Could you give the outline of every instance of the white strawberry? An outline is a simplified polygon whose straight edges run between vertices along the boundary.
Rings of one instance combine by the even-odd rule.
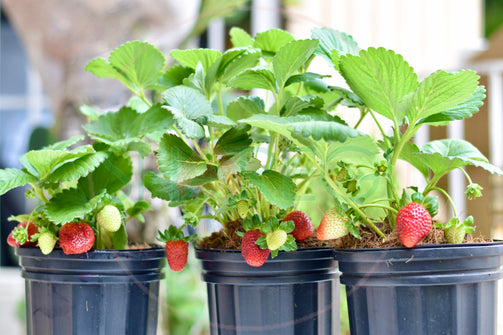
[[[98,224],[106,230],[110,232],[116,232],[121,227],[122,221],[121,215],[119,210],[115,206],[111,205],[107,205],[97,213],[96,218]]]

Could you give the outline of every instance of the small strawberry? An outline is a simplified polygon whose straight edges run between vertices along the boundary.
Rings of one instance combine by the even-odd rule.
[[[328,210],[323,217],[317,230],[317,234],[316,235],[319,240],[325,240],[336,239],[348,235],[349,231],[345,223],[349,220],[341,216],[335,208],[331,208],[333,209]]]
[[[267,245],[269,250],[276,250],[280,248],[280,247],[284,245],[287,239],[287,234],[284,230],[280,229],[278,229],[268,233],[266,236]]]
[[[119,210],[115,206],[111,205],[106,205],[97,213],[96,218],[97,222],[101,227],[110,232],[116,232],[121,227],[122,221],[121,214]]]
[[[244,235],[242,241],[241,248],[241,252],[247,264],[251,266],[258,267],[263,265],[267,259],[270,253],[270,249],[261,249],[256,243],[257,239],[265,235],[258,230],[248,230]]]
[[[296,210],[289,213],[284,217],[282,221],[293,221],[295,225],[294,229],[291,233],[295,240],[301,242],[312,236],[314,228],[310,219],[303,211]]]
[[[183,270],[187,263],[188,255],[188,250],[189,242],[182,240],[168,240],[165,247],[167,260],[171,270],[178,272],[179,271]]]
[[[27,247],[31,247],[36,246],[37,242],[31,242],[31,237],[39,232],[38,227],[32,222],[25,221],[20,223],[12,230],[8,236],[7,241],[8,245],[15,247],[23,246]]]
[[[55,246],[57,239],[57,238],[52,232],[48,231],[43,231],[38,237],[38,245],[42,253],[46,255],[50,254],[53,250]]]
[[[94,243],[95,239],[94,230],[86,223],[82,222],[78,223],[74,222],[70,222],[63,225],[60,229],[58,234],[59,238],[59,244],[63,250],[64,254],[78,254],[83,253],[89,251],[92,247]]]
[[[412,202],[400,209],[396,217],[396,229],[399,237],[405,247],[410,248],[414,247],[419,242],[428,234],[432,227],[432,219],[430,214],[420,203]]]

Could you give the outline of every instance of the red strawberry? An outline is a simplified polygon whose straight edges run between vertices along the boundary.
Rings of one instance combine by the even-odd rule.
[[[257,239],[265,235],[258,230],[251,230],[247,231],[243,237],[241,247],[241,252],[247,264],[251,266],[258,267],[263,265],[267,259],[270,253],[270,249],[261,249],[256,243]]]
[[[183,270],[187,263],[188,254],[188,250],[189,242],[182,240],[168,240],[165,247],[167,260],[169,265],[172,270],[177,272]]]
[[[287,214],[283,219],[283,221],[293,221],[295,225],[294,229],[291,233],[295,240],[301,242],[312,236],[314,228],[310,219],[303,211],[296,210]]]
[[[396,219],[396,228],[398,235],[404,246],[411,248],[415,246],[419,242],[428,234],[432,227],[432,219],[430,214],[420,203],[411,202],[399,210]]]
[[[63,225],[60,229],[58,234],[59,240],[59,244],[63,250],[64,254],[78,254],[86,252],[90,250],[94,244],[95,238],[94,232],[92,228],[86,223],[83,222],[79,223],[71,222]]]
[[[341,215],[334,207],[326,212],[321,221],[318,227],[316,235],[319,240],[324,240],[337,239],[346,235],[350,232],[349,231],[345,223],[349,220]]]
[[[28,225],[28,220],[20,223],[12,230],[8,236],[7,241],[8,245],[15,247],[23,246],[30,247],[36,246],[38,242],[31,242],[32,235],[37,234],[39,231],[38,227],[31,221]],[[21,228],[27,228],[27,236],[23,233],[19,233],[21,230],[16,231],[16,229]],[[18,239],[22,237],[27,242],[21,243],[15,238],[18,234],[23,236],[18,237]]]

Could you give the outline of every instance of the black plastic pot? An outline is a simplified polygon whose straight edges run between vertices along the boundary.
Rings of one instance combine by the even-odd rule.
[[[333,257],[333,250],[325,248],[314,248],[288,252],[280,252],[276,258],[267,260],[262,267],[252,267],[246,264],[239,250],[218,250],[196,249],[196,257],[201,260],[204,280],[207,284],[211,334],[240,334],[272,334],[276,335],[339,334],[339,308],[340,288],[337,264]]]
[[[164,249],[160,248],[140,250],[95,250],[79,255],[66,255],[60,250],[54,250],[50,255],[43,255],[38,248],[16,248],[26,287],[27,335],[67,335],[128,334],[135,335],[150,334],[155,335],[157,326],[159,281],[163,276],[162,270],[165,257]]]
[[[405,248],[337,250],[335,256],[338,261],[341,272],[341,283],[346,285],[351,335],[408,335],[433,335],[438,334],[473,335],[487,335],[496,334],[496,326],[497,280],[503,277],[503,243],[496,242],[485,244],[465,244],[434,246],[423,246],[410,249]]]

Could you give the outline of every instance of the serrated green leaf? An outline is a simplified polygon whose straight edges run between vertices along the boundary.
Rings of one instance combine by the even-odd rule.
[[[289,77],[285,84],[285,87],[289,86],[289,85],[301,82],[309,82],[317,80],[328,76],[324,75],[322,75],[315,73],[309,72],[305,72],[307,73],[296,74]]]
[[[195,70],[198,64],[201,63],[205,73],[207,73],[210,66],[220,59],[222,55],[221,51],[209,49],[197,49],[181,50],[177,49],[171,51],[170,55],[177,61],[181,64]]]
[[[266,170],[260,175],[253,173],[246,173],[246,178],[259,189],[262,195],[272,204],[282,209],[286,209],[293,206],[296,193],[296,185],[289,177],[285,176],[278,172],[270,170]]]
[[[272,54],[276,53],[282,46],[292,41],[294,41],[294,37],[289,33],[283,30],[277,29],[271,29],[264,32],[261,32],[256,35],[253,47],[258,48],[262,50],[267,53]]]
[[[152,172],[149,172],[144,176],[143,181],[145,186],[151,193],[153,197],[159,198],[167,201],[171,201],[178,202],[196,198],[200,191],[200,189],[196,187],[189,187],[177,184],[167,179],[159,177]]]
[[[218,165],[218,177],[222,178],[226,178],[228,176],[239,172],[250,171],[249,167],[250,161],[254,159],[252,156],[254,149],[250,147],[243,150],[232,155],[228,155],[224,156],[219,160]]]
[[[361,49],[352,37],[343,32],[329,28],[313,28],[311,38],[320,40],[319,46],[315,49],[315,54],[324,58],[331,64],[335,64],[337,66],[337,62],[333,62],[333,52],[336,51],[336,54],[340,56],[347,54],[357,55]]]
[[[66,140],[60,141],[52,144],[46,147],[45,149],[54,150],[65,150],[69,148],[75,144],[85,139],[86,138],[82,135],[77,135]]]
[[[229,33],[233,47],[241,47],[252,46],[254,42],[254,39],[244,30],[238,27],[232,27]]]
[[[398,124],[404,116],[399,108],[399,102],[408,94],[415,91],[418,85],[417,75],[401,55],[395,54],[392,50],[369,48],[370,49],[360,51],[359,56],[355,56],[348,54],[341,57],[340,64],[340,71],[346,82],[353,92],[357,94],[366,105],[373,110]]]
[[[23,170],[12,168],[5,169],[0,169],[0,195],[4,194],[12,189],[25,185],[29,183],[33,183],[37,181],[37,178]]]
[[[227,155],[231,154],[238,153],[250,147],[252,141],[248,133],[251,127],[250,125],[241,124],[237,126],[232,128],[227,131],[220,137],[215,145],[214,150],[215,155]]]
[[[225,52],[220,63],[218,70],[218,75],[221,79],[222,83],[226,84],[230,79],[246,69],[254,67],[258,65],[261,54],[260,49],[246,48],[240,48],[236,49],[231,49]]]
[[[95,209],[97,205],[102,199],[104,195],[103,193],[89,199],[85,193],[78,189],[68,189],[52,197],[45,207],[44,211],[49,219],[56,224],[62,224],[73,221],[74,219],[81,218]]]
[[[478,87],[478,77],[474,71],[469,70],[459,71],[460,72],[451,73],[443,71],[436,71],[421,82],[419,86],[412,96],[406,99],[407,109],[406,115],[410,123],[413,124],[419,120],[445,111],[455,107],[464,102],[472,96]]]
[[[119,250],[125,249],[128,243],[128,238],[126,229],[124,224],[122,224],[119,229],[119,230],[113,233],[112,236],[112,244],[114,249]]]
[[[382,157],[382,153],[374,139],[370,136],[366,135],[365,136],[349,137],[345,142],[328,142],[325,150],[323,150],[325,157],[326,164],[331,167],[335,167],[338,161],[343,161],[348,164],[360,165],[363,164],[370,166],[380,158]]]
[[[222,128],[226,128],[231,127],[236,125],[236,122],[224,115],[219,115],[213,114],[207,116],[207,125],[209,126]]]
[[[274,74],[279,87],[285,86],[286,83],[290,76],[294,75],[302,66],[306,64],[313,54],[319,42],[316,40],[297,40],[288,43],[280,48],[274,57],[272,63]]]
[[[245,119],[255,114],[265,113],[264,108],[264,104],[263,100],[259,97],[254,97],[242,96],[228,104],[226,112],[228,117],[234,121],[238,121],[242,119]]]
[[[47,176],[46,180],[49,182],[55,182],[60,183],[79,179],[86,176],[90,173],[97,167],[107,158],[107,154],[102,152],[95,152],[97,153],[90,154],[65,163],[56,168]]]
[[[174,65],[167,69],[161,78],[159,83],[165,88],[169,88],[177,86],[182,85],[184,79],[189,77],[190,75],[194,73],[194,69],[181,65]]]
[[[429,116],[419,121],[419,123],[434,125],[445,125],[451,121],[456,120],[460,120],[471,117],[474,113],[478,112],[480,107],[483,105],[483,101],[485,98],[485,89],[483,86],[479,86],[472,96],[467,99],[462,103],[452,108],[442,112],[435,114]]]
[[[143,100],[139,97],[135,95],[132,95],[128,101],[127,106],[128,107],[134,110],[139,113],[143,113],[147,111],[150,107],[150,105],[148,104]]]
[[[158,153],[159,167],[159,171],[164,174],[165,177],[174,182],[181,182],[201,175],[207,170],[206,162],[195,152],[180,138],[172,134],[165,134],[161,140]]]
[[[152,207],[149,202],[142,200],[135,202],[133,206],[127,209],[126,212],[130,217],[134,217],[146,212],[152,209]]]
[[[102,58],[97,58],[93,60],[86,66],[86,70],[102,78],[111,78],[119,80],[133,92],[138,93],[146,89],[153,89],[157,88],[159,79],[162,73],[165,61],[164,55],[154,46],[145,42],[134,41],[123,44],[112,52],[109,57],[108,62]]]
[[[84,104],[79,107],[80,112],[87,117],[92,120],[97,119],[101,113],[100,111],[90,106]]]
[[[323,107],[324,103],[323,99],[316,95],[308,95],[303,97],[297,96],[293,96],[289,98],[283,107],[281,114],[284,116],[293,116],[298,114],[302,111],[310,108],[319,109]]]
[[[227,86],[238,89],[249,90],[257,88],[265,89],[276,93],[277,89],[274,74],[268,69],[264,67],[256,67],[249,69],[245,70],[228,81]]]
[[[57,150],[42,150],[30,151],[20,158],[21,163],[27,168],[28,172],[42,180],[46,179],[54,170],[65,163],[69,162],[84,156],[94,153],[94,149],[88,145],[87,146],[83,146],[73,151]]]
[[[178,126],[187,137],[194,139],[198,139],[204,137],[204,128],[200,125],[206,123],[209,116],[213,115],[211,105],[204,95],[197,90],[193,88],[182,86],[176,86],[162,93],[163,98],[169,106],[162,106],[171,112]]]

